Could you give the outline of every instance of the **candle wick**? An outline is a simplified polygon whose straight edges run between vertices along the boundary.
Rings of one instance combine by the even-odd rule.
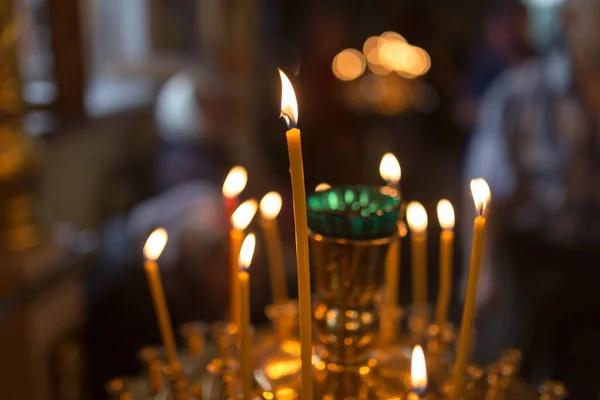
[[[294,128],[296,128],[296,124],[295,124],[290,116],[284,112],[281,112],[280,117],[284,119],[286,123],[288,130]]]

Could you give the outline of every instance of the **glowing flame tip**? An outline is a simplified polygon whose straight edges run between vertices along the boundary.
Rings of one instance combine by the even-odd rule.
[[[408,204],[406,214],[408,224],[411,231],[417,233],[422,233],[426,231],[428,223],[428,218],[427,213],[425,209],[422,204],[413,201]]]
[[[438,202],[437,209],[438,218],[440,225],[443,229],[452,229],[455,224],[455,216],[453,207],[451,203],[447,199],[443,199]]]
[[[486,210],[491,199],[491,192],[489,186],[485,180],[481,178],[477,178],[470,181],[470,186],[475,205],[477,213],[482,216],[485,215]]]
[[[379,168],[380,176],[389,184],[395,185],[400,181],[401,175],[401,168],[399,163],[396,157],[391,153],[387,153],[382,156]]]
[[[259,206],[262,216],[267,219],[275,219],[278,215],[281,209],[282,205],[282,199],[280,194],[274,191],[266,194],[261,200]]]
[[[147,260],[152,261],[156,261],[160,256],[163,250],[166,245],[168,238],[168,234],[164,228],[158,228],[151,233],[148,238],[146,242],[143,250],[144,256]]]
[[[250,266],[253,256],[255,248],[256,242],[255,234],[251,233],[245,237],[240,250],[238,261],[239,268],[243,270],[247,270]]]
[[[258,207],[257,201],[253,199],[249,199],[242,203],[238,207],[234,212],[231,217],[231,222],[234,228],[241,230],[245,230],[254,217]]]
[[[290,80],[284,72],[280,69],[278,69],[281,80],[282,87],[281,102],[281,116],[285,119],[289,129],[297,126],[298,118],[298,109],[296,95]]]
[[[427,377],[427,370],[425,358],[423,350],[420,345],[416,345],[413,350],[412,354],[411,365],[411,387],[413,391],[419,394],[423,394],[427,387],[428,382]]]
[[[229,172],[223,184],[222,188],[222,192],[224,196],[228,198],[232,198],[238,196],[244,189],[247,183],[247,172],[245,168],[241,166],[234,166]]]

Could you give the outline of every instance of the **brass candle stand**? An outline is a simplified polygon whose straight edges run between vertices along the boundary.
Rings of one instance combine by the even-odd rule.
[[[315,280],[315,291],[312,303],[314,334],[313,365],[315,399],[451,399],[456,331],[451,323],[431,324],[431,307],[402,308],[398,305],[393,307],[377,298],[383,279],[384,261],[390,244],[398,238],[398,216],[402,205],[396,192],[363,186],[337,187],[308,196],[308,212],[311,266]],[[211,325],[212,343],[204,347],[205,326],[187,324],[182,330],[189,350],[181,360],[191,360],[181,371],[169,371],[166,398],[163,391],[142,398],[226,400],[242,398],[239,362],[238,331],[234,325],[224,322]],[[267,306],[266,313],[271,322],[270,330],[260,330],[253,336],[254,398],[272,399],[297,399],[301,397],[301,364],[298,336],[298,308],[295,300]],[[502,353],[497,362],[485,368],[472,364],[466,368],[461,400],[563,400],[568,392],[561,383],[549,382],[541,386],[539,395],[516,376],[520,367],[521,353],[513,349]],[[423,347],[427,374],[427,387],[423,392],[414,390],[411,378],[411,358],[413,347],[418,344]],[[156,387],[156,352],[147,351],[142,358],[147,365],[148,376],[146,380]],[[201,355],[215,346],[218,353],[207,363]],[[406,332],[401,329],[404,318],[408,328]]]

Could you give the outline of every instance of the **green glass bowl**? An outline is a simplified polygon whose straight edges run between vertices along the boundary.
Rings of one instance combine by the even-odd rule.
[[[328,190],[312,193],[307,197],[307,210],[308,226],[313,233],[338,239],[365,240],[377,239],[392,236],[397,233],[397,224],[401,201],[399,193],[387,187],[361,186],[346,186],[334,187]]]

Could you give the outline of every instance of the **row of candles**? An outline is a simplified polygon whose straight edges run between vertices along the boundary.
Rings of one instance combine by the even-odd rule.
[[[274,304],[284,302],[287,298],[283,253],[277,220],[282,204],[281,196],[275,192],[267,193],[260,202],[250,199],[238,205],[238,197],[246,186],[248,173],[240,166],[231,169],[223,185],[224,204],[227,216],[231,223],[230,238],[230,274],[231,278],[230,315],[239,332],[241,382],[245,399],[251,398],[252,376],[250,361],[250,319],[249,268],[257,241],[253,233],[245,235],[245,231],[260,207],[260,224],[265,237]],[[313,399],[312,352],[312,320],[306,203],[300,130],[296,128],[298,113],[296,98],[290,80],[279,70],[282,83],[282,116],[288,125],[287,138],[292,186],[295,229],[298,290],[299,336],[301,348],[301,399],[308,400]],[[485,213],[490,197],[489,187],[483,179],[474,179],[470,184],[478,215],[475,219],[468,283],[454,373],[452,399],[460,397],[469,354],[478,280],[483,248],[486,221]],[[171,371],[177,371],[179,365],[174,337],[160,277],[157,261],[167,241],[167,232],[160,227],[150,235],[144,248],[145,268],[162,337]],[[427,214],[423,206],[416,202],[410,202],[406,211],[407,222],[411,232],[413,306],[427,306]],[[443,229],[440,238],[440,287],[436,311],[436,323],[444,323],[447,318],[452,282],[452,274],[454,211],[449,201],[441,200],[437,207],[439,222]],[[398,288],[400,261],[400,240],[391,244],[386,261],[386,306],[395,307],[398,303]],[[379,172],[390,188],[397,190],[401,175],[400,165],[394,156],[388,152],[382,159]],[[413,355],[413,388],[421,393],[426,382],[425,363],[422,349],[416,345]],[[330,186],[322,183],[315,190],[326,190]]]

